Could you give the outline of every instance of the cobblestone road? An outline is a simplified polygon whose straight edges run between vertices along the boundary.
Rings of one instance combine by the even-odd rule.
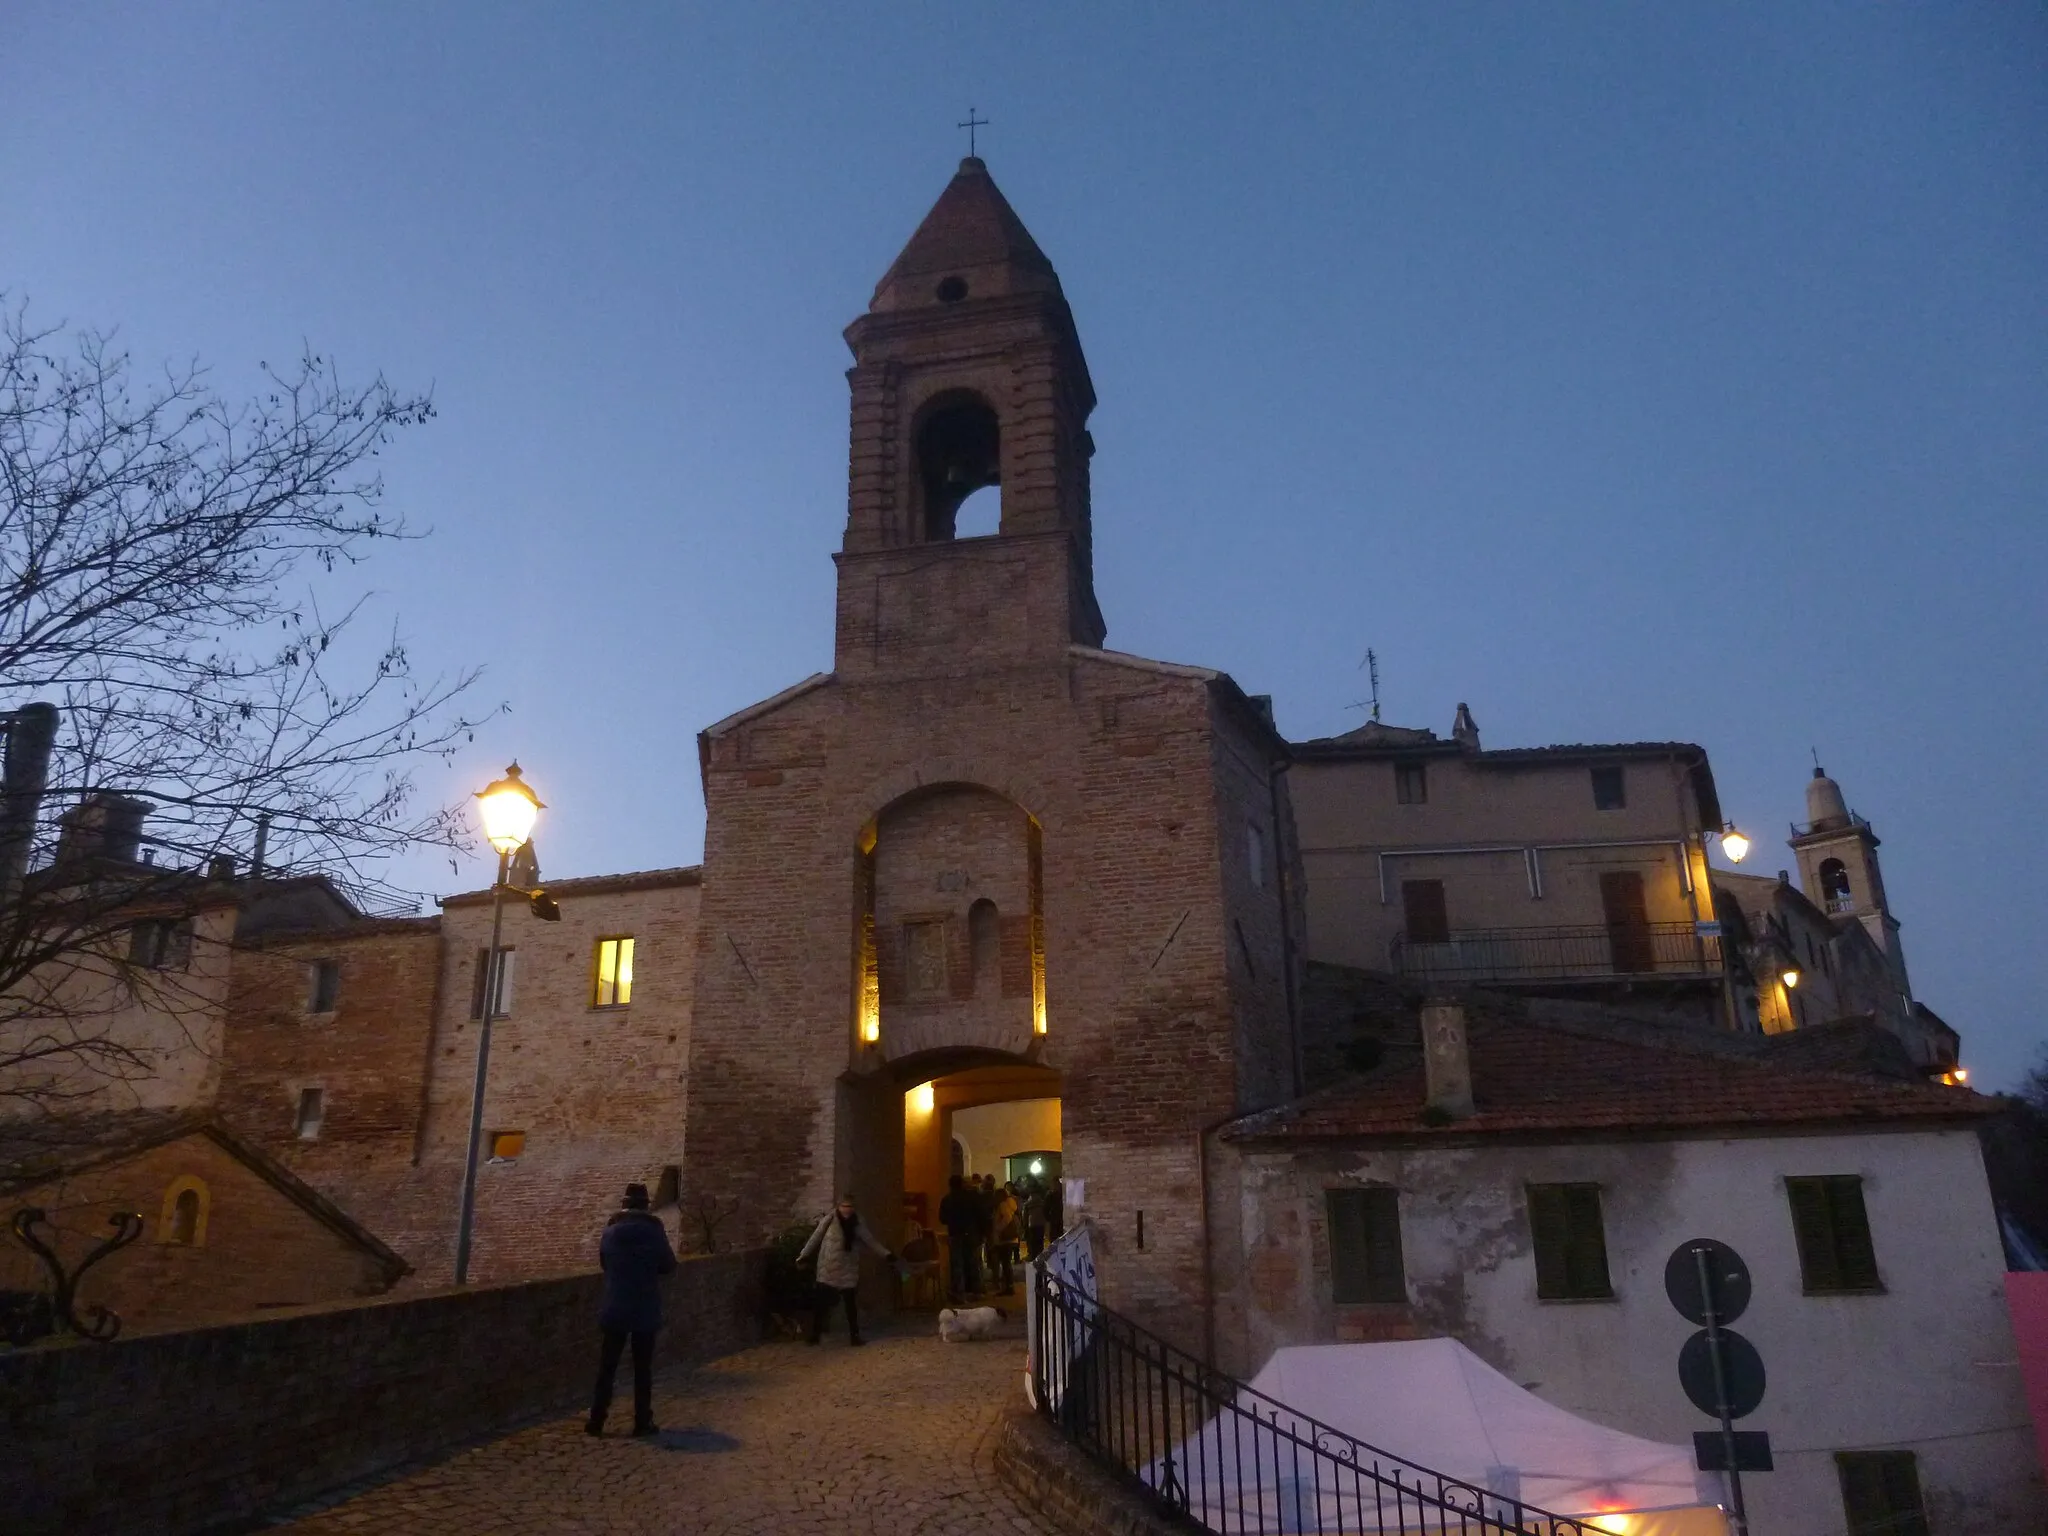
[[[630,1420],[630,1362],[623,1366],[612,1425],[601,1442],[583,1434],[580,1415],[541,1424],[466,1451],[275,1527],[302,1536],[663,1536],[675,1533],[831,1534],[988,1533],[1052,1536],[1056,1529],[1017,1505],[992,1475],[991,1455],[997,1415],[1020,1397],[1024,1358],[1019,1322],[1009,1324],[1010,1337],[975,1345],[943,1345],[930,1324],[907,1322],[854,1350],[841,1337],[814,1348],[797,1343],[769,1343],[657,1383],[655,1411],[664,1433],[655,1441],[631,1439],[620,1431]]]

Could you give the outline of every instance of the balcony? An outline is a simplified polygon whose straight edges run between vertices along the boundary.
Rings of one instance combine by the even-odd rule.
[[[1696,980],[1721,974],[1720,939],[1700,935],[1689,922],[1606,927],[1601,925],[1488,929],[1452,932],[1445,942],[1416,943],[1400,935],[1391,944],[1392,969],[1405,977],[1422,982],[1568,983],[1621,980]]]

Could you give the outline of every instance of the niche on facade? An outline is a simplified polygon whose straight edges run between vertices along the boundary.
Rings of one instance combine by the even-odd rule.
[[[963,503],[976,492],[1000,484],[1000,428],[995,410],[981,396],[966,392],[952,392],[940,396],[926,407],[914,436],[918,486],[921,494],[922,538],[930,542],[950,541],[959,535],[958,518]]]
[[[950,784],[926,788],[893,804],[863,831],[856,863],[854,942],[857,1043],[893,1060],[928,1050],[971,1048],[1023,1055],[1044,1028],[1044,957],[1042,907],[1042,832],[1036,820],[1014,801],[978,785]]]

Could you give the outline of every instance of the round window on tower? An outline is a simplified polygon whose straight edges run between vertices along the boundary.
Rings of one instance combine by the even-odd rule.
[[[941,302],[952,303],[962,301],[968,294],[967,282],[959,276],[948,276],[939,283],[936,290],[936,296]]]

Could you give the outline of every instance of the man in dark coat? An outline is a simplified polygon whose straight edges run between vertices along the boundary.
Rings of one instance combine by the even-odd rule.
[[[601,1436],[621,1355],[630,1339],[634,1369],[634,1436],[656,1434],[651,1407],[653,1343],[661,1322],[660,1278],[676,1271],[676,1261],[663,1222],[651,1213],[645,1184],[628,1184],[621,1209],[611,1217],[601,1239],[600,1256],[604,1285],[599,1322],[603,1338],[599,1371],[586,1432]]]
[[[979,1276],[976,1256],[981,1220],[978,1190],[968,1190],[962,1175],[954,1174],[949,1179],[949,1192],[940,1202],[939,1219],[948,1232],[951,1299],[957,1303],[979,1290]]]

